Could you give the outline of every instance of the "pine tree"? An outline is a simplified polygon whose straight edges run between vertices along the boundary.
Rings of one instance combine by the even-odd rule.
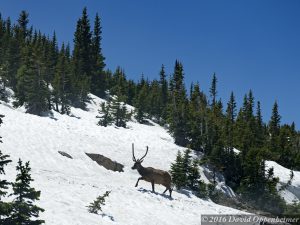
[[[172,177],[172,181],[174,185],[175,185],[178,190],[182,188],[183,187],[185,187],[186,183],[186,174],[184,169],[183,160],[182,154],[178,151],[175,162],[171,164],[171,168],[170,172]]]
[[[6,217],[9,215],[10,211],[10,205],[8,202],[4,202],[3,199],[3,197],[5,197],[7,193],[8,185],[10,184],[8,181],[4,179],[0,179],[0,224],[6,224]],[[0,151],[0,174],[1,176],[5,175],[5,171],[4,169],[7,164],[11,162],[12,161],[8,159],[10,155],[6,155],[1,152],[1,149]],[[3,115],[0,115],[0,125],[1,125],[3,121],[2,122]],[[0,138],[0,142],[2,142],[1,137]]]
[[[82,17],[77,21],[77,25],[76,30],[74,36],[74,45],[73,58],[74,82],[75,86],[74,91],[77,92],[74,96],[73,103],[74,105],[82,108],[86,108],[86,101],[88,101],[88,93],[90,89],[92,73],[92,63],[93,61],[91,57],[92,55],[92,34],[90,30],[90,23],[87,12],[87,8],[85,7],[82,13]]]
[[[122,127],[126,128],[128,120],[129,122],[131,115],[131,114],[127,112],[127,110],[126,106],[121,100],[119,96],[116,96],[116,97],[112,99],[112,103],[111,107],[112,111],[112,116],[115,126],[120,127]]]
[[[257,103],[256,115],[255,119],[256,125],[256,130],[255,134],[256,140],[256,146],[259,147],[263,147],[264,143],[265,136],[263,119],[262,118],[261,108],[261,104],[259,100]]]
[[[103,97],[105,93],[105,88],[106,88],[104,76],[104,70],[105,64],[104,62],[105,58],[102,53],[101,42],[102,39],[101,34],[102,34],[101,27],[101,22],[99,16],[97,12],[95,19],[94,26],[94,30],[92,38],[92,47],[93,45],[92,52],[92,71],[91,88],[91,92],[96,95]]]
[[[206,125],[207,107],[207,102],[206,97],[203,92],[200,91],[199,83],[197,82],[194,86],[193,84],[193,89],[191,93],[189,105],[189,120],[188,118],[189,131],[190,147],[193,149],[198,151],[203,150],[205,142],[206,136],[206,128],[205,123]]]
[[[88,211],[91,213],[98,214],[100,210],[101,212],[102,210],[101,206],[105,205],[105,198],[109,197],[110,191],[106,191],[102,196],[98,196],[94,202],[90,203],[90,205],[88,207]]]
[[[25,50],[25,56],[24,61],[17,74],[18,78],[17,89],[15,95],[17,101],[13,103],[16,107],[21,106],[25,104],[25,109],[26,107],[28,113],[37,114],[35,115],[40,115],[44,112],[48,112],[47,101],[47,97],[49,94],[49,90],[47,89],[45,81],[43,79],[43,73],[44,67],[43,63],[39,58],[38,49],[30,46],[27,46]]]
[[[46,221],[37,219],[32,221],[33,218],[39,218],[39,213],[45,210],[33,204],[35,201],[39,200],[40,196],[40,191],[36,191],[35,189],[30,186],[30,184],[33,180],[30,173],[31,169],[27,161],[24,166],[22,162],[19,158],[18,164],[16,168],[18,172],[16,179],[16,181],[12,184],[13,188],[13,193],[10,195],[15,197],[12,203],[12,212],[9,218],[9,224],[16,225],[21,225],[25,224],[32,225],[36,225],[45,223]]]
[[[145,83],[140,91],[137,98],[135,105],[135,119],[140,123],[144,123],[145,121],[145,117],[146,117],[145,113],[147,105],[146,106],[147,102],[148,93],[148,89]]]
[[[274,136],[278,136],[280,131],[280,124],[281,116],[279,114],[278,110],[278,106],[277,102],[275,102],[272,110],[272,114],[271,119],[269,125],[269,130],[271,135]]]
[[[99,110],[99,116],[97,116],[95,117],[100,119],[99,120],[98,125],[106,127],[112,124],[113,122],[113,118],[111,110],[111,102],[109,99],[105,104],[104,101],[101,105],[101,110]]]
[[[170,89],[170,99],[168,107],[168,117],[169,129],[175,140],[175,143],[181,146],[186,146],[188,143],[188,128],[187,124],[188,116],[188,100],[186,95],[186,91],[184,83],[184,77],[183,68],[182,64],[178,61],[176,61],[175,64],[173,76],[171,80]]]
[[[217,78],[214,72],[211,85],[210,90],[210,95],[212,99],[211,105],[212,107],[215,106],[215,105],[217,101],[216,96],[217,98]]]
[[[70,114],[71,94],[72,88],[70,71],[69,64],[65,49],[64,44],[63,44],[59,55],[57,64],[56,66],[54,79],[52,83],[53,83],[53,100],[55,104],[55,110],[59,112],[60,111],[63,114]],[[59,105],[60,104],[61,104],[61,108],[59,111]]]
[[[271,151],[276,152],[280,150],[279,147],[279,143],[280,125],[281,117],[279,114],[277,101],[275,101],[272,111],[272,114],[271,119],[269,123],[270,144],[270,147]]]
[[[199,165],[197,160],[193,160],[190,166],[189,165],[189,170],[187,176],[188,183],[188,187],[192,190],[196,191],[198,188],[199,181],[200,177],[199,169]]]
[[[234,127],[236,116],[237,116],[236,111],[236,104],[235,97],[233,92],[231,92],[230,99],[227,105],[226,114],[225,130],[226,140],[226,144],[228,148],[232,150],[233,149],[234,141]]]
[[[24,43],[27,36],[27,26],[29,22],[29,14],[24,10],[22,10],[20,14],[18,19],[18,23],[19,29],[18,28],[19,34],[18,32],[19,37],[22,41]]]
[[[45,74],[44,79],[46,83],[46,87],[49,88],[54,79],[57,74],[57,64],[59,60],[59,55],[61,54],[58,49],[57,42],[56,33],[54,32],[52,39],[53,40],[48,40],[45,44],[44,42],[43,51],[43,55],[44,61],[46,65]],[[48,109],[51,110],[52,107],[51,102],[51,97],[49,94],[47,98]],[[55,102],[56,109],[58,112],[57,107],[57,102]],[[63,46],[64,48],[64,43]]]
[[[168,83],[166,77],[165,71],[164,69],[164,65],[162,65],[160,73],[160,79],[161,95],[161,107],[160,112],[163,124],[166,119],[167,115],[167,111],[168,95]]]

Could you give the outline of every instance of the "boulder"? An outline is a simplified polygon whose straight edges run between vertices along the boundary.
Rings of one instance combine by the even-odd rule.
[[[88,153],[85,154],[90,157],[92,160],[97,162],[97,164],[102,166],[108,170],[116,171],[120,172],[124,172],[123,167],[124,169],[124,165],[121,164],[115,161],[112,161],[111,159],[104,156],[100,154]]]

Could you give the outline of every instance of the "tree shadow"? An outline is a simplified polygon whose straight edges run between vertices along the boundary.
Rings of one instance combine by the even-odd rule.
[[[175,200],[173,198],[166,194],[161,193],[153,192],[149,190],[147,190],[143,188],[139,188],[138,191],[144,193],[154,194],[170,200]]]
[[[81,119],[81,117],[73,115],[73,114],[68,115],[73,118],[80,119]]]
[[[185,195],[189,198],[191,198],[191,192],[187,190],[183,189],[179,190],[176,191],[179,193]]]
[[[103,217],[101,218],[107,217],[112,221],[114,222],[115,221],[113,216],[103,213],[99,214]]]

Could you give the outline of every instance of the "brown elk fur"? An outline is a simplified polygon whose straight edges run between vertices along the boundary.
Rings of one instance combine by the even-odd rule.
[[[134,155],[134,145],[132,144],[133,161],[135,162],[132,168],[133,169],[137,169],[137,170],[141,176],[140,179],[139,177],[135,186],[137,187],[140,180],[143,180],[151,183],[152,185],[152,191],[155,192],[154,188],[154,184],[160,184],[166,187],[166,190],[162,193],[164,194],[168,189],[171,197],[172,192],[171,183],[171,178],[170,174],[166,171],[161,170],[150,167],[144,167],[140,164],[142,163],[145,156],[147,155],[148,151],[148,146],[147,149],[146,154],[140,159],[136,159]]]

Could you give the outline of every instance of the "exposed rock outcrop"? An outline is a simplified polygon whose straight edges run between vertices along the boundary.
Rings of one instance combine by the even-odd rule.
[[[102,166],[108,170],[116,171],[120,172],[124,172],[123,167],[124,169],[124,165],[123,165],[104,156],[100,154],[88,153],[85,154],[90,157],[92,160],[98,162],[96,163]]]

